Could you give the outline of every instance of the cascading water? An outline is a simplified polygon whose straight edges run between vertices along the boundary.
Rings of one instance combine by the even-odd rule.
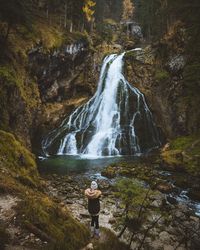
[[[84,105],[78,108],[66,119],[62,122],[61,126],[50,133],[42,143],[43,152],[47,155],[85,155],[95,157],[119,155],[136,155],[147,151],[160,145],[156,127],[152,119],[152,115],[148,107],[143,94],[136,88],[130,85],[122,74],[124,53],[119,55],[114,54],[107,56],[104,60],[99,79],[98,88],[94,96]]]

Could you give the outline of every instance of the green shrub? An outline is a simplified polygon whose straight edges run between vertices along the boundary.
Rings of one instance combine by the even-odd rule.
[[[157,69],[155,73],[155,80],[159,82],[166,81],[167,81],[171,78],[170,77],[169,73],[165,70],[161,69]]]

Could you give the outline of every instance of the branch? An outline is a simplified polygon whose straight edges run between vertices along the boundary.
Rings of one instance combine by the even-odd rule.
[[[138,218],[140,218],[142,212],[143,206],[144,208],[144,203],[148,197],[150,190],[149,188],[148,191],[147,191],[142,203],[140,207],[139,213],[138,214]]]
[[[162,217],[162,214],[157,220],[156,219],[148,229],[147,227],[146,233],[145,231],[142,241],[141,239],[141,243],[139,247],[138,246],[138,250],[141,249],[141,248],[143,245],[149,231],[153,228],[154,228],[154,227],[157,223]]]

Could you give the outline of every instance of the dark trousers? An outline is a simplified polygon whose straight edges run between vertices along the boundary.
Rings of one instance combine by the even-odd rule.
[[[91,221],[91,226],[94,227],[94,225],[96,229],[99,229],[99,215],[95,216],[91,216],[92,220]]]

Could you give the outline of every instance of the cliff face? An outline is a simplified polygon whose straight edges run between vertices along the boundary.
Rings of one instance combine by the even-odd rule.
[[[94,57],[87,44],[80,43],[78,40],[76,43],[68,45],[66,44],[49,52],[42,51],[42,48],[37,48],[33,51],[29,53],[29,68],[31,75],[36,78],[40,94],[41,101],[42,103],[37,114],[37,121],[34,127],[34,134],[37,135],[32,141],[34,148],[40,148],[41,137],[60,124],[64,117],[76,107],[86,101],[93,94],[95,87],[97,74],[94,73],[95,69],[94,61]]]
[[[191,105],[191,95],[192,91],[188,91],[188,88],[185,83],[189,76],[187,64],[189,56],[185,50],[185,45],[187,41],[187,37],[185,35],[183,27],[179,26],[175,26],[171,35],[165,37],[160,42],[156,43],[151,46],[144,48],[143,52],[139,53],[131,52],[127,53],[125,60],[125,74],[130,83],[131,83],[140,89],[145,95],[152,111],[157,125],[168,140],[180,136],[195,133],[197,133],[199,129],[199,119],[200,117],[199,112],[195,105]],[[196,105],[200,100],[196,97]]]
[[[1,81],[0,90],[0,97],[1,101],[0,106],[0,111],[1,115],[0,124],[1,129],[14,132],[30,149],[31,143],[31,139],[32,129],[34,126],[34,120],[36,116],[38,108],[40,105],[40,101],[38,88],[36,84],[32,80],[24,71],[24,69],[18,71],[19,69],[15,70],[7,66],[2,66],[0,69],[0,83]]]

